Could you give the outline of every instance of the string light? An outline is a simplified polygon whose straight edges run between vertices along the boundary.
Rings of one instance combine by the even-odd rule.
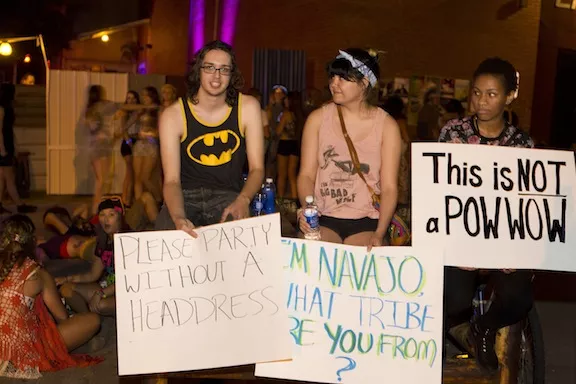
[[[6,56],[10,56],[12,53],[12,48],[9,42],[2,42],[0,45],[0,55]]]

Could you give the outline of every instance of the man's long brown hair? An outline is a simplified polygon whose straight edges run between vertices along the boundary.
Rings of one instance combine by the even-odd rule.
[[[238,102],[238,96],[244,84],[244,79],[236,64],[236,59],[232,47],[228,44],[219,40],[217,40],[207,44],[199,51],[191,65],[191,67],[186,80],[187,88],[187,96],[194,105],[198,103],[197,95],[201,85],[200,74],[201,68],[204,64],[204,58],[209,51],[216,50],[220,50],[230,55],[232,71],[230,75],[230,82],[226,91],[226,103],[230,106],[235,106]]]

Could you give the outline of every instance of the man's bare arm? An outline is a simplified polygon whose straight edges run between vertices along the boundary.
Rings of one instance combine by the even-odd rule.
[[[249,217],[249,206],[252,199],[255,194],[261,187],[264,174],[264,142],[263,129],[260,105],[256,99],[250,96],[243,96],[242,111],[241,113],[245,139],[249,170],[248,176],[244,186],[239,195],[222,213],[221,222],[226,221],[230,215],[235,219],[241,219]]]
[[[181,183],[180,172],[181,171],[180,144],[185,122],[183,121],[180,103],[175,103],[164,111],[161,116],[159,124],[160,142],[160,146],[164,179],[163,190],[164,200],[168,208],[171,218],[176,225],[179,220],[186,219]]]
[[[240,194],[247,198],[249,203],[255,194],[261,189],[264,175],[264,137],[262,117],[260,105],[254,97],[243,95],[242,112],[242,123],[244,126],[244,133],[246,141],[246,147],[249,170],[248,178]]]

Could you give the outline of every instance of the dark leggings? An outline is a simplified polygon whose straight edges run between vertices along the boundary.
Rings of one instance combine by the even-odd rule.
[[[509,274],[499,271],[490,271],[489,281],[493,288],[494,298],[489,309],[479,320],[480,326],[494,330],[514,324],[525,318],[533,305],[532,281],[533,273],[528,270],[519,270]],[[478,272],[462,270],[454,267],[445,267],[445,274],[444,301],[446,327],[454,326],[470,319],[472,312],[472,301],[476,291],[478,279]]]

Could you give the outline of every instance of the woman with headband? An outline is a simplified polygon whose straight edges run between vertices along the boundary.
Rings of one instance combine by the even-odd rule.
[[[474,73],[470,99],[473,116],[450,120],[441,131],[439,141],[444,142],[464,144],[481,144],[514,147],[533,148],[534,144],[530,136],[504,119],[504,110],[517,98],[519,76],[512,64],[500,58],[490,58],[483,61]],[[486,370],[493,372],[497,371],[499,364],[494,348],[496,333],[500,328],[514,324],[526,317],[533,305],[532,290],[532,271],[526,270],[517,271],[509,270],[491,271],[489,277],[493,285],[494,298],[488,310],[471,325],[470,343],[474,346],[479,365]],[[470,319],[472,303],[476,290],[478,270],[467,268],[445,267],[445,308],[447,329]]]
[[[329,88],[334,100],[310,114],[303,131],[300,172],[298,178],[298,196],[303,207],[306,196],[313,195],[320,212],[321,237],[323,241],[372,247],[382,245],[396,207],[398,190],[397,184],[401,147],[401,140],[399,128],[394,118],[372,103],[379,76],[378,56],[361,49],[352,48],[340,52],[338,56],[328,64]],[[300,210],[298,214],[300,228],[305,234],[310,229]]]

